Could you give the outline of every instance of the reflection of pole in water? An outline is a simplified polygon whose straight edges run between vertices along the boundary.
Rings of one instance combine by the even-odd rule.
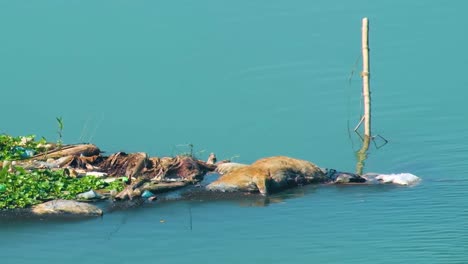
[[[361,149],[357,152],[356,153],[357,160],[356,169],[356,173],[360,175],[364,174],[363,173],[363,169],[365,164],[365,160],[367,159],[367,153],[370,143],[370,137],[365,135],[363,141],[363,143]]]
[[[357,157],[356,173],[362,174],[371,138],[371,113],[370,90],[370,77],[369,54],[369,49],[368,32],[369,26],[367,18],[362,18],[362,46],[363,68],[361,75],[363,80],[363,87],[364,109],[364,114],[361,119],[355,130],[356,131],[364,121],[364,138],[361,139],[363,143],[361,149],[356,153]]]

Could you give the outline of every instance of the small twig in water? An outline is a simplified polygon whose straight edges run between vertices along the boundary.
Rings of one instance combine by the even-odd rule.
[[[189,222],[190,230],[192,231],[193,228],[192,215],[191,207],[189,205]]]
[[[121,221],[116,227],[116,228],[109,233],[107,240],[110,240],[113,235],[119,232],[119,231],[124,224],[126,224],[127,220],[127,215],[128,217],[127,213],[125,213],[121,220]]]

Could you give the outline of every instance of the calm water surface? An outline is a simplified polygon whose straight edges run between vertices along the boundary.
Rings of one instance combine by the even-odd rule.
[[[198,156],[204,159],[212,151],[221,159],[230,158],[247,163],[262,157],[281,154],[309,160],[321,166],[354,172],[359,139],[347,132],[359,119],[361,110],[359,69],[361,17],[368,16],[371,24],[372,89],[374,118],[373,132],[388,138],[389,144],[379,149],[371,147],[364,171],[388,173],[409,172],[422,177],[421,184],[410,187],[380,186],[308,186],[262,199],[245,199],[230,201],[177,201],[107,214],[103,218],[77,222],[47,221],[0,221],[0,263],[188,263],[468,263],[468,112],[465,102],[468,95],[466,72],[468,65],[467,4],[461,1],[213,1],[14,1],[0,0],[0,81],[2,121],[0,131],[14,135],[35,134],[53,141],[57,139],[55,117],[62,116],[65,122],[64,142],[93,142],[106,151],[145,151],[152,155],[170,155],[188,150],[182,145],[193,143]]]

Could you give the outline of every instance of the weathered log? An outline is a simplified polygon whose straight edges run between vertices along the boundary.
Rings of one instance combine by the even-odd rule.
[[[91,156],[91,157],[71,155],[67,155],[54,160],[53,158],[49,158],[45,161],[32,159],[16,161],[17,165],[21,166],[27,169],[49,169],[66,168],[81,169],[91,171],[98,170],[100,169],[92,164],[97,164],[102,161],[103,157],[99,155]]]
[[[154,182],[146,182],[141,188],[142,191],[148,190],[155,194],[167,192],[182,188],[190,184],[191,183],[185,182],[158,182],[160,183]]]
[[[66,156],[83,156],[88,157],[98,155],[100,155],[101,151],[98,147],[92,144],[80,144],[76,145],[66,145],[44,153],[41,153],[30,158],[31,159],[39,160],[40,159],[54,158],[58,158]]]
[[[149,191],[155,194],[159,194],[176,190],[190,185],[190,182],[183,182],[179,181],[175,182],[159,182],[149,181],[146,179],[138,179],[135,183],[131,185],[126,187],[123,191],[116,195],[115,198],[119,200],[124,200],[129,199],[131,200],[136,197],[140,197],[145,191]]]
[[[126,188],[114,197],[119,200],[124,200],[129,199],[131,200],[135,197],[140,197],[142,192],[143,191],[139,188],[144,184],[149,181],[149,180],[145,178],[142,178],[135,180],[132,184],[126,187]]]
[[[206,163],[191,157],[185,156],[177,156],[175,157],[167,157],[161,158],[153,157],[148,159],[138,178],[115,197],[115,198],[120,200],[137,198],[146,190],[150,191],[154,193],[159,193],[168,191],[183,187],[191,183],[202,181],[204,175],[208,172],[216,170],[216,165]],[[109,157],[107,161],[106,161],[111,168],[119,168],[119,157]],[[136,168],[136,165],[128,164],[127,171],[132,168]],[[121,169],[119,173],[123,173]],[[118,153],[116,155],[121,156]],[[138,168],[134,170],[140,170]],[[151,178],[151,184],[149,181]]]
[[[148,158],[147,154],[142,152],[129,154],[122,152],[115,153],[108,157],[104,157],[100,155],[101,151],[95,146],[91,144],[82,144],[78,145],[69,145],[43,153],[27,160],[21,161],[21,165],[30,169],[45,168],[51,169],[58,168],[63,168],[67,169],[66,173],[71,176],[78,176],[78,170],[84,175],[88,171],[98,171],[104,173],[108,176],[127,176],[129,185],[115,197],[118,199],[131,199],[136,196],[140,196],[144,190],[152,191],[157,193],[182,187],[192,183],[201,181],[206,173],[215,170],[217,166],[209,163],[215,163],[214,153],[208,163],[203,161],[198,160],[190,156],[181,156],[157,158],[159,157]],[[143,184],[148,183],[151,179],[153,184],[146,184],[145,188],[141,188]]]
[[[83,156],[75,156],[71,155],[59,159],[54,162],[58,167],[63,168],[67,168],[69,167],[77,169],[84,169],[93,171],[94,170],[99,170],[99,167],[95,166],[97,164],[103,160],[103,157],[99,155],[89,156],[91,157]],[[61,159],[64,159],[64,161],[60,162]]]

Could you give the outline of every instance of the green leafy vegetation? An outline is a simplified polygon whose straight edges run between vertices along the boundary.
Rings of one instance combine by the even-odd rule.
[[[76,199],[77,194],[93,190],[116,190],[118,193],[124,189],[125,181],[124,177],[109,184],[102,179],[91,176],[87,176],[79,178],[70,177],[67,170],[56,170],[42,169],[26,170],[19,166],[11,166],[4,162],[1,164],[2,161],[14,161],[29,158],[36,154],[44,152],[51,146],[44,138],[35,141],[35,135],[13,137],[5,134],[0,134],[0,209],[6,209],[23,208],[54,199]],[[62,118],[57,118],[59,138],[56,145],[62,145],[62,140],[63,122]]]
[[[118,180],[107,184],[104,180],[91,176],[87,176],[80,178],[73,178],[68,176],[64,169],[55,171],[47,170],[39,170],[27,171],[20,167],[15,167],[14,172],[10,171],[6,167],[0,170],[0,209],[6,209],[23,208],[49,200],[56,199],[75,199],[77,194],[93,190],[98,190],[100,189],[122,191],[124,188],[124,181]]]
[[[46,150],[47,143],[44,137],[39,140],[35,140],[35,135],[21,136],[15,137],[8,135],[4,134],[0,134],[0,160],[18,160],[27,158],[35,154],[42,152]]]

